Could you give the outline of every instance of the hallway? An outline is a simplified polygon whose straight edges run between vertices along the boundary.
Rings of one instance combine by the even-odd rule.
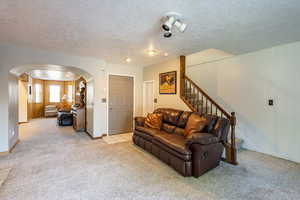
[[[154,157],[128,142],[108,144],[101,140],[92,140],[84,133],[75,133],[71,127],[57,127],[55,119],[34,119],[30,123],[21,125],[20,132],[20,142],[10,155],[0,157],[0,169],[11,169],[8,178],[0,188],[0,200],[67,200],[86,199],[90,200],[109,199],[127,199],[164,200],[199,199],[203,200],[220,199],[240,199],[247,200],[263,198],[273,200],[298,200],[300,196],[300,165],[295,163],[254,152],[245,150],[239,153],[239,166],[233,166],[222,162],[219,167],[196,179],[183,177]]]
[[[93,166],[85,167],[91,160],[95,161],[101,157],[101,147],[104,143],[100,140],[91,140],[86,133],[76,133],[71,126],[67,127],[60,127],[56,126],[56,118],[48,118],[44,119],[35,119],[28,123],[20,125],[20,142],[10,155],[0,157],[0,169],[7,168],[12,168],[7,180],[0,190],[0,200],[9,199],[62,199],[66,192],[68,191],[68,195],[72,200],[77,198],[71,198],[72,192],[66,190],[67,185],[69,185],[71,190],[81,191],[77,189],[82,183],[81,181],[77,188],[72,186],[66,183],[79,183],[74,175],[89,177],[95,172]]]

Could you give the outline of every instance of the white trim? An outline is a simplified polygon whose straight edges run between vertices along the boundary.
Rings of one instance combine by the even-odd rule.
[[[146,83],[153,83],[153,97],[154,97],[155,88],[154,87],[154,80],[150,80],[146,81],[143,81],[143,104],[142,108],[143,116],[145,114],[144,109],[145,111],[144,107],[145,109],[145,94],[146,90],[145,89]],[[154,100],[153,98],[152,104],[152,106],[154,111]]]
[[[135,79],[136,79],[135,75],[123,74],[112,73],[108,72],[107,75],[107,105],[106,107],[107,111],[107,126],[106,135],[109,136],[109,88],[110,90],[109,83],[109,76],[112,75],[118,76],[133,77],[133,94],[134,92],[133,97],[133,115],[135,115],[135,100],[136,90],[136,86]],[[134,120],[132,120],[133,126],[134,128]]]

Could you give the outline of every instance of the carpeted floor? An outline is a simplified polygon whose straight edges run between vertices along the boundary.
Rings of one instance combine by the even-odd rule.
[[[128,142],[132,140],[132,137],[133,133],[121,133],[123,134],[110,135],[103,137],[103,141],[107,143],[108,144],[113,144],[125,142]]]
[[[11,169],[9,168],[1,169],[0,167],[0,188],[2,185],[6,180]]]
[[[108,144],[101,140],[92,140],[84,133],[75,133],[71,127],[56,128],[55,119],[39,119],[21,126],[21,141],[10,155],[0,157],[0,168],[12,168],[7,179],[0,188],[0,200],[7,200],[41,200],[52,199],[66,200],[87,199],[91,200],[110,199],[173,200],[186,199],[204,200],[209,199],[230,199],[255,200],[260,199],[269,200],[300,200],[300,165],[292,162],[249,151],[243,151],[239,153],[239,166],[233,166],[223,163],[215,169],[197,179],[183,177],[154,157],[135,146],[130,142]]]

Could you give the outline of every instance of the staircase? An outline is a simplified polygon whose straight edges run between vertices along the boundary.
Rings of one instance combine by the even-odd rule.
[[[218,104],[203,90],[194,82],[190,78],[185,75],[186,64],[185,60],[185,56],[180,56],[180,97],[185,103],[193,112],[197,112],[203,114],[211,114],[226,118],[230,121],[230,135],[228,139],[224,142],[225,150],[225,157],[223,160],[233,165],[237,165],[237,154],[235,133],[236,119],[234,112],[228,113]]]

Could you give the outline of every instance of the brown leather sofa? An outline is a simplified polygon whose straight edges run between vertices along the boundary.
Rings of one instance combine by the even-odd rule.
[[[151,153],[164,162],[173,168],[178,172],[184,176],[191,176],[198,177],[200,176],[209,170],[218,166],[224,149],[223,143],[227,140],[230,125],[229,120],[213,115],[202,115],[208,120],[203,131],[199,132],[193,133],[187,137],[183,136],[184,129],[189,118],[192,112],[166,108],[159,108],[154,111],[154,113],[163,113],[162,127],[161,130],[153,129],[144,126],[145,117],[135,117],[135,127],[133,137],[133,143]]]

